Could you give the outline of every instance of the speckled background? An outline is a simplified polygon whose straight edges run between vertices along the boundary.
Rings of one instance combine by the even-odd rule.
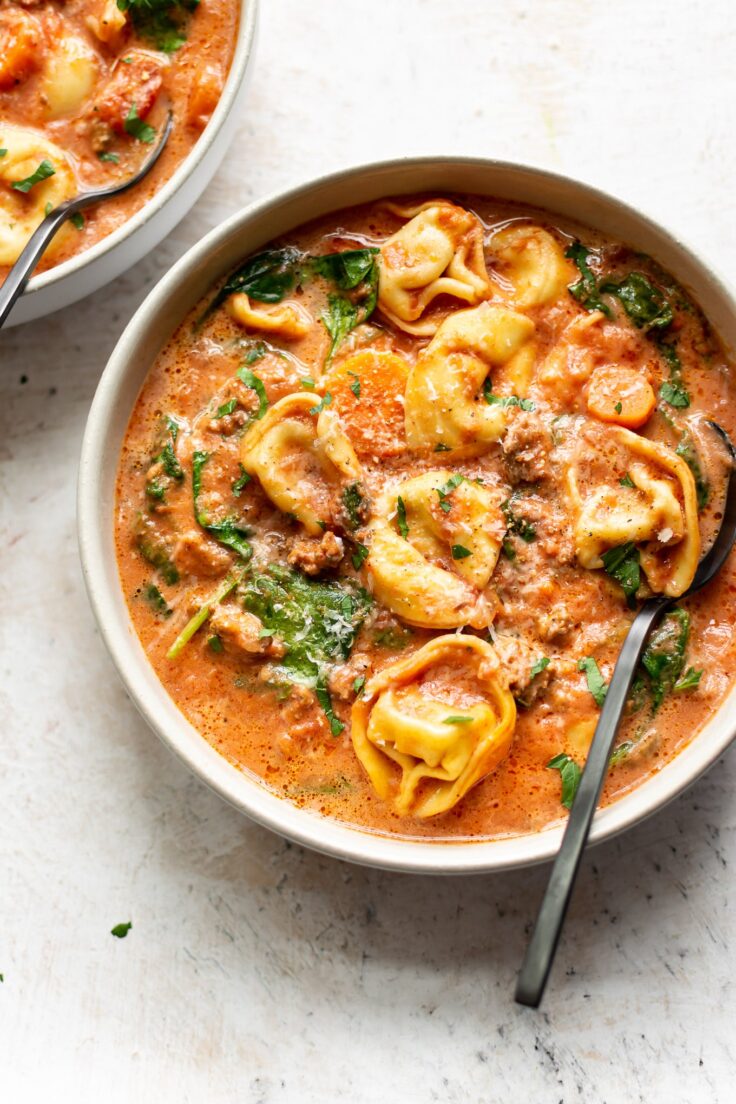
[[[127,318],[174,259],[224,216],[249,200],[319,172],[376,157],[437,151],[502,156],[569,171],[640,205],[685,234],[728,275],[736,276],[736,147],[731,110],[736,92],[736,9],[724,0],[667,3],[491,0],[312,0],[264,0],[252,95],[226,165],[194,213],[138,269],[67,312],[0,335],[2,738],[0,748],[2,890],[0,912],[0,1094],[10,1101],[220,1102],[405,1101],[621,1104],[732,1101],[734,1081],[733,884],[736,758],[733,751],[681,799],[651,821],[588,854],[542,1013],[519,1009],[512,1001],[514,978],[547,874],[543,869],[453,881],[366,872],[304,852],[238,816],[175,762],[138,719],[101,645],[83,592],[75,541],[74,490],[81,431],[98,376]],[[135,927],[122,942],[110,936],[111,925],[131,918]]]

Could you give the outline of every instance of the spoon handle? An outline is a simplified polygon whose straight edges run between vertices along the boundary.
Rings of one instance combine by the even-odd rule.
[[[673,599],[656,597],[645,602],[634,619],[621,649],[605,699],[580,782],[570,813],[560,849],[556,857],[545,894],[518,978],[515,996],[517,1003],[537,1008],[542,998],[571,896],[576,876],[603,785],[618,729],[638,663],[650,634]]]
[[[3,326],[14,304],[23,291],[46,248],[63,223],[77,209],[73,202],[61,205],[49,213],[39,225],[29,239],[24,248],[0,287],[0,329]]]

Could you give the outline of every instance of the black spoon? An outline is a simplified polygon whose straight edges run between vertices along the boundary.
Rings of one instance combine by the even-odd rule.
[[[722,521],[714,543],[700,562],[690,588],[679,598],[656,596],[644,602],[634,619],[622,646],[608,689],[565,831],[518,978],[514,999],[519,1003],[536,1008],[541,1001],[554,957],[585,845],[603,785],[622,715],[640,658],[651,633],[672,604],[696,592],[710,582],[723,565],[736,539],[736,481],[733,477],[736,460],[736,450],[724,430],[713,421],[708,423],[720,436],[729,452],[730,462]]]
[[[51,240],[67,219],[84,208],[108,198],[121,194],[138,184],[149,172],[157,162],[169,138],[173,124],[173,116],[171,110],[158,142],[137,173],[120,183],[106,188],[91,190],[64,202],[49,212],[33,233],[0,288],[0,329],[3,326],[14,304],[25,288],[36,266]]]

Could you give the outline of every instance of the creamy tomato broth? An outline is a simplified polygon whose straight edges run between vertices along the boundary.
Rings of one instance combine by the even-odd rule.
[[[538,830],[558,820],[570,804],[620,645],[639,600],[654,592],[683,594],[720,518],[728,462],[705,417],[734,432],[731,365],[698,307],[667,273],[633,249],[546,214],[479,197],[420,197],[347,209],[300,229],[248,260],[192,311],[157,358],[134,409],[120,460],[116,520],[119,569],[133,624],[161,681],[185,716],[231,763],[258,776],[284,799],[370,830],[424,838],[494,837]],[[638,676],[607,780],[603,801],[610,802],[658,770],[698,731],[724,697],[734,675],[734,560],[708,589],[678,606],[653,639]]]
[[[121,225],[156,194],[191,150],[219,100],[232,57],[241,6],[236,0],[73,0],[0,0],[0,283],[47,210],[85,189],[112,185],[132,175],[151,148],[170,108],[174,115],[174,130],[156,167],[137,188],[88,211],[58,233],[38,267],[46,269],[86,249]]]

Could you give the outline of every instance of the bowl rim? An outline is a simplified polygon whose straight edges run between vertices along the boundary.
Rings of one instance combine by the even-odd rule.
[[[140,230],[163,209],[194,172],[199,164],[207,155],[230,112],[236,104],[239,90],[246,76],[253,48],[257,24],[258,0],[239,0],[240,17],[236,42],[231,64],[221,95],[209,121],[190,151],[157,193],[128,219],[108,235],[100,239],[87,249],[30,278],[21,297],[31,297],[69,278],[115,249]]]
[[[413,171],[421,191],[421,170],[473,170],[532,176],[541,183],[560,186],[643,225],[695,267],[715,289],[736,319],[734,294],[710,262],[642,210],[576,178],[526,164],[487,158],[435,155],[390,159],[351,166],[268,195],[227,218],[184,254],[155,285],[126,326],[101,377],[90,411],[82,444],[77,495],[79,548],[84,579],[99,631],[131,699],[158,737],[207,785],[245,815],[298,844],[347,861],[390,870],[428,874],[468,874],[523,867],[552,859],[560,846],[565,822],[523,835],[487,840],[421,840],[382,835],[346,824],[296,806],[267,788],[258,777],[236,767],[218,753],[178,710],[149,663],[130,621],[115,561],[106,572],[105,553],[103,465],[109,426],[115,424],[116,410],[129,370],[135,370],[137,346],[156,329],[156,322],[192,274],[223,245],[268,212],[322,189],[334,189],[370,172],[384,185],[383,176]],[[589,843],[606,841],[661,809],[707,770],[736,736],[736,684],[696,737],[660,770],[595,815]],[[133,407],[127,404],[123,436]]]

